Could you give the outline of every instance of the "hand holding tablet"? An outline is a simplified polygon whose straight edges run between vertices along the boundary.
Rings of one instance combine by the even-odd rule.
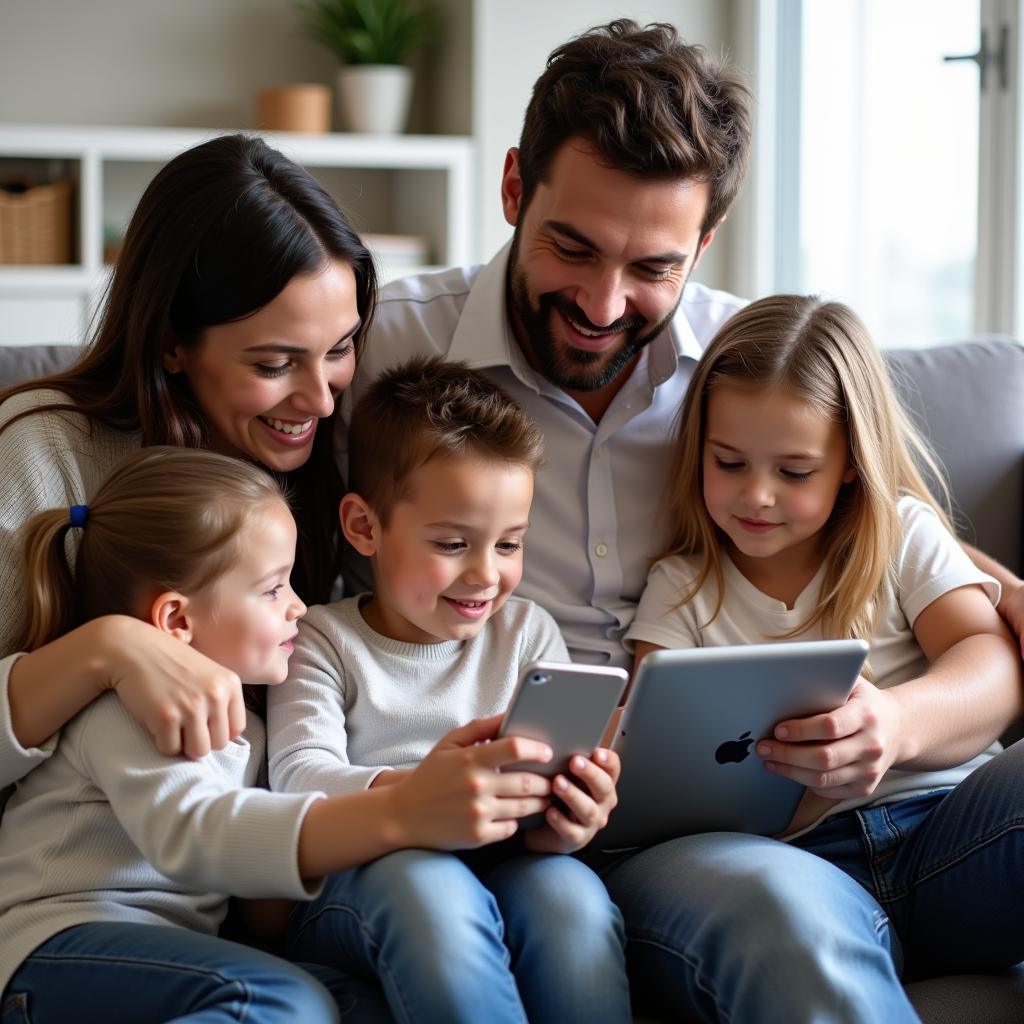
[[[788,824],[805,790],[801,785],[766,770],[752,748],[781,721],[830,711],[845,703],[867,655],[868,645],[856,639],[654,651],[642,661],[613,745],[623,761],[618,788],[619,806],[592,844],[604,850],[647,845],[676,836],[709,831],[737,831],[769,835],[780,833]]]

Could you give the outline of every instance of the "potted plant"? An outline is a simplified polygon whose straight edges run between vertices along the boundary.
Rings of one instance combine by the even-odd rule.
[[[413,52],[429,38],[434,29],[436,17],[434,8],[424,3],[414,5],[410,0],[303,0],[298,4],[306,34],[335,54],[342,63],[338,76],[338,97],[343,124],[348,130],[360,132],[399,133],[406,122],[411,97],[412,73],[406,62]]]

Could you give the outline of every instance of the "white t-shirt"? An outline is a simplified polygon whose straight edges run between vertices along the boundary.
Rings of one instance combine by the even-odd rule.
[[[511,331],[506,310],[507,246],[488,265],[402,279],[385,287],[353,384],[342,400],[346,425],[352,401],[382,372],[417,355],[440,355],[482,371],[518,401],[540,428],[545,438],[545,463],[536,476],[530,531],[526,539],[524,577],[516,593],[539,603],[555,617],[574,661],[627,666],[628,660],[621,638],[632,620],[652,557],[662,550],[667,537],[656,519],[663,478],[672,446],[673,426],[695,363],[721,324],[744,304],[739,298],[695,284],[687,285],[672,325],[646,348],[630,376],[597,425],[574,400],[529,367]],[[368,567],[350,557],[344,570],[347,593],[371,589]],[[343,431],[338,438],[339,452],[346,451]]]
[[[726,555],[723,559],[725,598],[718,616],[707,626],[717,604],[717,584],[710,578],[690,602],[678,608],[673,607],[699,571],[699,559],[672,557],[661,560],[652,568],[636,617],[626,636],[629,648],[637,639],[666,648],[711,647],[769,642],[805,622],[818,603],[824,570],[823,566],[797,599],[792,609],[755,588]],[[999,583],[976,568],[928,505],[913,497],[903,497],[898,506],[903,535],[893,578],[887,589],[884,611],[870,643],[869,660],[875,684],[884,689],[921,675],[929,664],[911,629],[918,615],[943,594],[962,586],[980,584],[995,605],[1000,595]],[[955,785],[1003,748],[997,742],[965,764],[939,771],[921,772],[889,769],[872,795],[841,800],[829,808],[829,815],[863,805],[887,802]],[[815,625],[795,639],[822,640],[820,625]]]

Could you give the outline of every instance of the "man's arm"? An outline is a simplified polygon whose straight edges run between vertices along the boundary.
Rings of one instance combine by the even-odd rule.
[[[1000,600],[997,609],[1017,638],[1023,656],[1024,654],[1024,582],[1011,571],[978,549],[964,542],[960,542],[962,547],[977,567],[994,578],[1000,583],[1002,590]]]

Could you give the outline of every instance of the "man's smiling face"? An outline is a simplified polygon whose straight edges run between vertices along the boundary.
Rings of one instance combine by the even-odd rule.
[[[515,154],[509,154],[502,189],[506,218],[516,226],[510,260],[509,311],[516,337],[530,362],[553,383],[567,392],[592,392],[611,384],[670,321],[682,296],[682,287],[714,232],[700,235],[709,195],[708,183],[691,179],[645,179],[602,165],[593,150],[580,138],[565,143],[553,158],[547,178],[539,183],[525,209]]]

